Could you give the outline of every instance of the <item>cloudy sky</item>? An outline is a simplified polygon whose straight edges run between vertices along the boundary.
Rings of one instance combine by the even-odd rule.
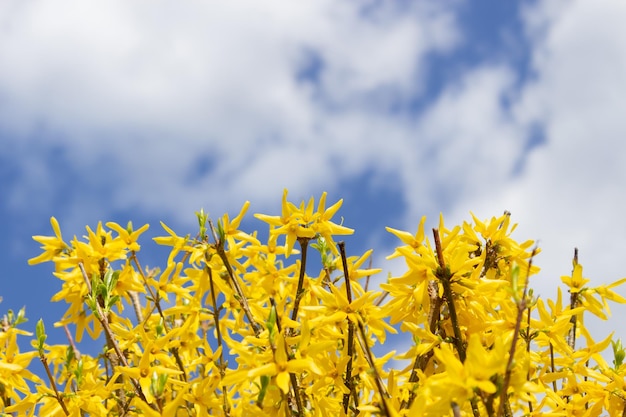
[[[194,212],[202,207],[216,217],[226,212],[237,213],[245,200],[252,201],[251,212],[278,213],[282,189],[288,188],[293,201],[329,192],[329,202],[344,198],[344,224],[358,230],[348,241],[348,252],[355,255],[373,246],[376,266],[399,273],[401,265],[384,262],[396,241],[383,230],[386,225],[415,232],[420,217],[427,214],[431,228],[443,212],[449,226],[470,217],[470,210],[483,219],[511,210],[520,240],[537,239],[544,252],[535,260],[543,270],[533,283],[539,294],[552,295],[561,275],[570,273],[573,248],[578,247],[585,274],[599,284],[625,277],[626,201],[626,4],[619,0],[581,1],[372,1],[330,0],[210,2],[137,1],[59,2],[8,0],[0,3],[0,273],[1,312],[26,305],[31,329],[41,315],[52,321],[66,309],[47,300],[61,287],[48,264],[28,268],[25,260],[39,253],[33,234],[51,234],[49,216],[57,217],[66,236],[83,235],[85,225],[95,226],[99,220],[151,225],[149,236],[160,235],[159,219],[183,234],[196,232]],[[154,245],[146,238],[144,258],[148,264],[158,262]],[[248,228],[265,228],[251,217]],[[616,321],[626,309],[613,309]]]

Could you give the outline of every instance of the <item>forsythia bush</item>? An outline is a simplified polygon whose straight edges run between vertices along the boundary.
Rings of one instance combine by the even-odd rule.
[[[534,296],[528,281],[539,269],[532,263],[538,251],[531,240],[520,244],[511,238],[510,214],[447,229],[442,220],[429,239],[422,218],[415,234],[388,228],[402,243],[389,258],[403,257],[407,272],[380,285],[380,292],[369,289],[369,277],[382,271],[364,266],[372,252],[350,257],[337,237],[354,231],[331,221],[343,201],[326,208],[326,193],[315,207],[313,199],[298,206],[288,201],[285,191],[280,216],[255,215],[270,226],[267,242],[238,229],[250,203],[233,219],[226,214],[214,225],[203,211],[198,213],[199,234],[179,236],[163,223],[167,236],[155,238],[156,243],[172,247],[164,271],[141,267],[138,238],[148,225],[136,230],[113,223],[99,224],[82,239],[64,242],[57,220],[51,219],[54,236],[34,236],[44,251],[29,263],[52,261],[63,288],[51,299],[68,303],[66,314],[53,325],[65,328],[68,345],[47,345],[43,320],[37,323],[32,352],[19,352],[17,337],[32,336],[18,327],[25,319],[23,310],[3,316],[0,335],[0,415],[23,416],[348,416],[510,416],[517,415],[576,416],[626,415],[625,350],[611,336],[595,342],[583,323],[586,313],[606,319],[609,301],[626,302],[611,289],[626,279],[607,286],[590,287],[575,254],[572,274],[561,278],[569,293],[569,299],[544,300]],[[410,348],[405,352],[374,355],[386,341],[387,333],[403,332]],[[77,344],[86,335],[103,343],[102,353],[94,357],[78,351]],[[312,255],[321,260],[321,270],[310,276],[305,265]],[[44,364],[45,379],[28,369],[36,357]],[[600,353],[612,346],[614,360],[609,365]]]

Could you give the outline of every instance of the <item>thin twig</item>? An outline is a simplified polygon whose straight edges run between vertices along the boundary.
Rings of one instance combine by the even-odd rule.
[[[292,386],[294,399],[295,399],[297,410],[297,416],[304,416],[304,407],[303,405],[298,382],[296,374],[294,372],[290,372],[290,382]],[[288,359],[290,360],[294,358],[294,356],[289,347],[287,343],[286,337],[283,337],[284,347],[285,351],[288,355]],[[282,328],[278,314],[276,316],[276,326],[279,333],[282,331]],[[272,307],[276,310],[276,306],[274,298],[270,296],[270,302]],[[270,345],[274,351],[274,349],[270,339]]]
[[[354,347],[354,323],[347,316],[348,324],[347,353],[349,359],[346,368],[344,383],[350,392],[343,395],[343,402],[344,412],[347,413],[351,395],[353,391],[352,371]],[[351,281],[349,275],[349,270],[347,262],[347,258],[345,248],[345,242],[341,241],[338,245],[342,261],[346,289],[346,293],[348,304],[352,303]]]
[[[374,302],[374,305],[379,306],[380,306],[387,296],[389,296],[389,292],[385,290],[380,295]]]
[[[207,264],[205,264],[205,270],[207,273],[209,278],[211,298],[213,309],[214,325],[215,325],[218,348],[220,352],[218,362],[218,368],[220,373],[221,381],[224,378],[226,365],[223,358],[223,344],[219,320],[220,311],[217,306],[212,269],[208,265],[209,258],[205,253],[205,259],[207,260]],[[222,407],[226,416],[229,416],[230,410],[230,406],[228,402],[227,390],[225,386],[222,386],[223,403]]]
[[[369,288],[370,278],[371,280],[371,276],[369,273],[366,277],[364,289],[366,293],[367,292]],[[371,256],[368,263],[368,269],[370,269],[371,271],[373,264],[373,260]]]
[[[436,334],[438,325],[440,318],[440,312],[442,301],[438,294],[438,286],[436,280],[430,280],[428,283],[428,291],[430,302],[429,312],[428,317],[429,329],[432,334]],[[411,374],[408,381],[413,384],[419,382],[418,371],[424,371],[433,354],[432,349],[425,354],[416,356]],[[410,408],[415,398],[415,390],[410,391],[409,398],[401,403],[401,409]]]
[[[452,402],[451,407],[452,407],[453,415],[455,417],[461,417],[460,407],[456,402]]]
[[[532,304],[528,306],[527,311],[527,328],[526,332],[527,340],[526,352],[528,356],[530,356],[531,346],[531,332],[530,334],[531,328],[531,316]],[[528,407],[530,412],[532,413],[534,408],[531,400],[529,398],[528,403]],[[530,380],[530,369],[528,369],[527,374],[527,380]]]
[[[447,304],[454,333],[454,339],[453,341],[461,362],[464,363],[466,358],[466,349],[462,337],[459,324],[451,286],[451,281],[452,275],[448,267],[446,266],[442,247],[438,229],[434,228],[433,231],[437,257],[439,267],[436,272],[436,275],[442,284],[444,291],[445,300]]]
[[[67,325],[65,323],[63,326],[66,336],[71,347],[77,360],[80,360],[81,356],[80,352],[77,347],[72,336],[70,331]]]
[[[301,248],[301,260],[297,290],[291,317],[291,320],[296,321],[298,313],[299,307],[300,302],[304,292],[304,282],[306,267],[307,257],[307,253],[308,245],[310,238],[302,237],[297,238]]]
[[[254,319],[248,303],[248,301],[235,275],[229,260],[228,259],[224,246],[224,242],[218,238],[211,220],[209,220],[209,225],[216,243],[215,248],[217,253],[220,257],[228,273],[229,281],[237,294],[237,298],[243,311],[251,326],[256,337],[258,337],[261,332],[261,327]]]
[[[379,373],[375,365],[373,355],[367,341],[367,336],[362,322],[358,319],[358,327],[360,332],[360,336],[359,340],[361,347],[365,354],[367,360],[374,375],[374,379],[381,399],[381,415],[389,417],[391,415],[387,401],[390,397],[389,394],[383,384]]]
[[[575,347],[575,343],[577,328],[577,315],[572,315],[570,319],[572,326],[569,331],[567,340],[570,348],[574,351]],[[578,307],[579,301],[579,292],[572,292],[570,295],[570,310],[573,310]],[[578,263],[578,248],[574,248],[574,256],[573,260],[574,270]],[[573,270],[572,275],[575,274]]]
[[[159,293],[155,294],[152,288],[148,283],[147,278],[142,269],[138,259],[134,251],[131,254],[131,259],[135,264],[137,270],[144,282],[144,285],[150,294],[151,298],[153,299],[156,305],[158,298],[158,294]],[[164,322],[165,322],[165,318],[159,306],[157,307]],[[144,320],[140,320],[140,322],[142,321]]]
[[[508,395],[508,389],[513,368],[514,357],[516,349],[517,342],[519,335],[524,312],[527,308],[527,298],[529,283],[530,272],[533,259],[539,249],[535,247],[528,262],[528,267],[522,296],[517,305],[518,308],[516,321],[507,364],[503,383],[500,394],[500,401],[498,415],[499,416],[503,415],[506,410],[506,415],[510,415],[510,408],[507,397]]]
[[[109,325],[108,320],[102,308],[98,302],[95,303],[96,311],[96,316],[104,330],[108,341],[115,352],[119,360],[125,367],[129,367],[128,361],[121,351],[119,346]],[[138,381],[131,377],[130,379],[135,388],[136,392],[143,401],[149,404]],[[79,262],[79,268],[81,271],[84,279],[90,292],[91,292],[91,286],[86,271],[82,262]]]
[[[462,336],[456,312],[456,307],[453,296],[451,283],[453,274],[445,263],[442,246],[438,229],[433,228],[433,232],[437,258],[439,266],[436,272],[436,276],[442,284],[444,292],[444,297],[447,305],[454,334],[453,342],[459,356],[459,360],[464,363],[466,359],[466,348]],[[473,416],[478,417],[480,413],[479,412],[476,398],[474,396],[470,401],[472,408]]]
[[[172,330],[166,319],[160,303],[160,297],[158,291],[156,295],[148,283],[135,251],[132,251],[131,258],[140,272],[140,274],[143,278],[144,283],[151,295],[156,308],[163,321],[163,326],[167,334]],[[144,319],[139,303],[139,298],[137,293],[133,291],[128,291],[128,293],[131,298],[134,309],[139,323],[143,323]],[[174,357],[178,367],[181,372],[181,379],[186,382],[187,378],[186,371],[184,365],[177,349],[169,349],[169,351]]]
[[[133,291],[129,290],[127,293],[131,301],[131,305],[133,306],[137,320],[138,323],[142,323],[144,319],[143,316],[139,299],[139,295],[137,291]]]
[[[55,398],[60,405],[66,416],[69,416],[70,414],[65,403],[64,402],[62,397],[58,390],[57,386],[54,379],[48,364],[47,359],[42,351],[40,351],[40,359],[44,367],[52,388],[55,394]]]
[[[549,344],[550,356],[550,364],[551,372],[556,372],[556,368],[554,358],[554,350],[552,342],[550,340]],[[552,382],[553,391],[556,393],[557,391],[557,383],[555,378]]]

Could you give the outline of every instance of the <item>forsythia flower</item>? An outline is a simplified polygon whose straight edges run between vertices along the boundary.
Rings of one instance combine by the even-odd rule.
[[[282,202],[282,212],[281,216],[272,216],[257,214],[254,216],[266,222],[272,226],[277,227],[269,232],[273,235],[286,235],[286,256],[290,255],[296,240],[300,238],[309,239],[315,238],[318,234],[324,238],[334,253],[338,253],[331,235],[337,235],[352,234],[353,230],[334,223],[330,221],[332,217],[342,205],[342,199],[326,210],[325,207],[326,193],[323,193],[316,212],[313,211],[315,201],[311,198],[305,208],[304,202],[298,207],[287,201],[287,190],[284,190]]]
[[[48,236],[33,236],[34,240],[42,244],[43,253],[38,256],[28,260],[29,265],[33,265],[44,262],[50,261],[60,254],[69,249],[68,245],[63,240],[59,224],[55,217],[51,217],[50,220],[55,235],[54,237]]]
[[[534,296],[530,283],[539,270],[534,264],[533,241],[516,242],[509,212],[483,221],[472,214],[472,220],[449,229],[442,216],[432,234],[425,232],[426,217],[419,219],[416,234],[387,228],[401,243],[388,258],[403,258],[406,269],[379,286],[383,292],[369,289],[369,277],[384,269],[365,266],[373,251],[347,257],[345,245],[334,242],[337,235],[352,234],[353,230],[332,221],[342,204],[342,199],[326,208],[326,193],[294,205],[284,190],[280,216],[254,215],[270,226],[267,241],[239,229],[251,203],[246,201],[235,218],[226,214],[218,219],[216,230],[204,210],[197,212],[199,232],[180,235],[161,222],[167,236],[154,238],[155,244],[170,246],[170,253],[157,268],[140,267],[140,235],[148,229],[100,222],[83,237],[64,242],[57,220],[50,218],[54,236],[33,236],[43,250],[28,263],[52,262],[62,288],[51,299],[68,303],[67,311],[55,325],[65,329],[69,345],[47,345],[43,319],[37,322],[32,351],[20,351],[16,337],[30,334],[18,328],[25,320],[23,310],[0,317],[0,416],[183,416],[188,417],[229,416],[385,416],[583,416],[623,415],[626,408],[626,349],[611,334],[596,343],[585,323],[587,312],[605,320],[610,314],[609,302],[626,303],[616,289],[626,278],[596,287],[584,276],[576,254],[572,274],[561,278],[570,296],[566,303],[559,287],[555,301]],[[94,346],[81,340],[85,332],[103,348],[96,357],[79,352]],[[46,381],[31,372],[32,359],[39,355]],[[391,341],[405,349],[398,354],[390,348]],[[611,366],[605,356],[609,347],[614,351]],[[388,341],[389,334],[403,333]],[[319,253],[311,262],[313,249]]]

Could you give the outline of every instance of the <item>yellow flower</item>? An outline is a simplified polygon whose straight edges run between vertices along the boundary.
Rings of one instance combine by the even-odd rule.
[[[17,334],[21,332],[14,328],[10,328],[5,332],[0,332],[0,336],[4,336],[0,340],[0,386],[5,390],[3,394],[7,398],[17,402],[20,402],[20,396],[14,391],[16,390],[24,394],[30,392],[27,381],[35,382],[40,381],[38,377],[28,370],[31,361],[38,353],[34,351],[30,352],[20,353],[17,341]]]
[[[254,237],[240,230],[239,231],[240,224],[248,209],[250,205],[250,201],[246,201],[243,206],[239,214],[231,221],[228,214],[224,214],[221,220],[221,226],[230,247],[235,246],[234,239],[237,239],[245,241],[252,242],[257,241]]]
[[[118,233],[119,237],[127,246],[128,250],[135,252],[140,251],[140,246],[137,242],[139,236],[149,228],[149,224],[146,224],[139,229],[134,231],[132,229],[132,224],[130,221],[126,229],[123,228],[118,224],[114,222],[107,222],[106,226]]]
[[[335,256],[338,252],[332,236],[337,235],[350,235],[354,233],[354,230],[332,222],[331,219],[341,206],[343,202],[342,198],[336,203],[327,209],[325,209],[326,193],[324,192],[321,197],[319,202],[315,220],[312,226],[316,233],[325,239]]]
[[[151,365],[151,354],[149,353],[152,346],[149,342],[138,364],[130,367],[119,366],[115,368],[115,375],[113,381],[117,375],[124,375],[130,377],[136,380],[140,386],[142,391],[145,396],[148,403],[154,403],[154,395],[151,390],[152,381],[157,379],[159,375],[179,375],[183,372],[177,369],[173,369],[160,365]],[[168,381],[173,380],[168,377]]]
[[[163,222],[160,222],[161,226],[167,231],[170,236],[156,237],[152,239],[159,245],[171,246],[172,249],[168,258],[168,264],[172,263],[177,254],[181,251],[186,247],[188,237],[181,237],[177,236],[175,232],[171,229]]]
[[[274,355],[274,360],[269,363],[259,366],[235,377],[226,377],[223,382],[226,385],[233,382],[240,382],[245,379],[255,379],[261,376],[267,376],[274,377],[276,385],[280,388],[283,393],[289,392],[290,378],[289,373],[300,374],[304,372],[311,372],[318,375],[323,374],[312,358],[290,359],[287,355],[285,347],[285,340],[284,331],[281,331],[276,338],[276,349]]]
[[[371,255],[374,251],[370,249],[364,253],[361,257],[348,257],[347,261],[349,278],[351,281],[355,281],[361,278],[370,276],[381,272],[383,270],[379,268],[367,269],[359,269],[363,264]],[[338,270],[343,271],[342,260],[340,257],[335,260],[335,268]]]
[[[119,237],[113,240],[111,231],[105,231],[102,225],[102,222],[99,222],[95,232],[88,226],[86,227],[88,234],[87,238],[88,238],[91,256],[97,261],[104,258],[110,262],[121,259],[125,259],[126,253],[125,242]]]
[[[33,240],[34,240],[42,244],[41,248],[44,252],[41,254],[28,260],[28,265],[33,265],[53,260],[57,256],[65,251],[69,251],[69,246],[63,241],[61,231],[58,222],[55,217],[51,217],[50,220],[55,236],[33,236]]]
[[[286,254],[287,258],[291,253],[295,243],[299,238],[310,239],[314,238],[318,235],[322,236],[327,242],[333,253],[338,254],[337,250],[331,235],[337,235],[352,234],[353,230],[334,223],[330,221],[332,217],[341,206],[342,200],[327,209],[325,207],[326,193],[323,193],[318,206],[318,210],[314,212],[314,201],[312,197],[306,206],[303,201],[299,208],[292,203],[287,201],[287,190],[285,189],[283,193],[282,206],[282,212],[281,216],[270,216],[262,214],[255,214],[255,217],[269,224],[273,228],[269,231],[271,235],[286,235]]]
[[[425,238],[424,225],[426,220],[426,216],[422,216],[416,234],[412,235],[408,232],[395,229],[390,227],[386,227],[387,231],[393,234],[401,240],[401,241],[414,250],[417,250],[423,243]],[[403,255],[397,249],[393,254],[388,256],[387,259],[392,259]]]
[[[561,278],[562,282],[568,286],[571,293],[577,293],[581,291],[585,283],[589,282],[589,279],[583,278],[582,273],[583,268],[581,264],[575,263],[571,276],[562,276]]]

